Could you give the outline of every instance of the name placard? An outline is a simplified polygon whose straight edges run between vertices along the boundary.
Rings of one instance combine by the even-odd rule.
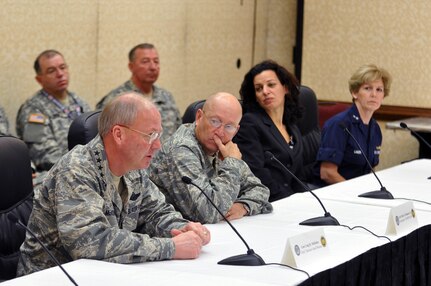
[[[402,204],[395,207],[391,208],[389,215],[386,232],[387,235],[395,234],[399,234],[411,230],[416,229],[418,225],[417,215],[412,202],[408,200],[408,202]]]
[[[312,230],[289,238],[288,238],[283,256],[281,263],[294,267],[301,267],[305,265],[309,265],[318,262],[320,257],[325,256],[329,254],[329,249],[326,237],[323,228],[316,228]]]

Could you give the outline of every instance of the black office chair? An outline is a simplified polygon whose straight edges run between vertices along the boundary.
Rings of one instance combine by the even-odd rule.
[[[98,133],[98,120],[101,110],[95,110],[97,111],[92,111],[84,113],[77,117],[72,123],[69,128],[68,137],[68,146],[69,150],[73,149],[77,144],[84,145],[91,141]]]
[[[321,136],[319,124],[319,114],[317,98],[313,90],[306,86],[300,86],[299,104],[303,109],[303,117],[299,119],[298,123],[298,127],[300,130],[302,135],[304,148],[303,158],[304,162],[304,179],[308,182],[312,182],[313,180],[312,170],[315,163],[317,152],[319,148],[320,144]]]
[[[1,181],[0,193],[0,281],[14,278],[16,275],[17,265],[19,257],[19,249],[25,238],[25,230],[17,226],[15,222],[9,220],[8,215],[12,214],[26,225],[32,210],[33,191],[31,162],[28,149],[25,143],[16,137],[10,136],[0,136],[0,183]]]
[[[205,102],[205,99],[201,100],[199,100],[192,103],[188,106],[182,118],[182,122],[183,124],[188,123],[192,123],[195,121],[196,113],[198,109],[202,108]]]

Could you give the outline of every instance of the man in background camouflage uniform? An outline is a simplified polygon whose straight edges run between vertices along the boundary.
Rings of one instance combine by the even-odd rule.
[[[0,136],[7,135],[11,135],[9,131],[9,123],[4,110],[0,105]],[[43,179],[46,172],[45,171],[41,172],[36,172],[36,167],[35,167],[33,162],[31,162],[32,171],[33,171],[32,175],[33,179],[33,187],[35,187],[39,185]]]
[[[240,218],[246,215],[252,215],[272,212],[272,205],[268,202],[269,191],[251,171],[245,162],[241,160],[241,153],[232,139],[238,130],[242,114],[242,109],[237,98],[230,94],[224,93],[218,93],[208,98],[202,109],[197,110],[195,123],[182,125],[164,144],[153,160],[149,170],[150,178],[165,195],[167,201],[173,204],[177,210],[181,212],[185,218],[203,223],[215,223],[222,219],[216,210],[202,193],[195,186],[185,184],[182,180],[183,175],[191,178],[193,182],[202,188],[229,220]]]
[[[9,135],[9,123],[5,112],[3,108],[0,105],[0,135]]]
[[[48,170],[68,151],[67,136],[69,127],[74,119],[79,115],[84,112],[90,111],[90,107],[86,103],[73,93],[68,91],[69,77],[68,67],[64,60],[62,54],[54,50],[46,50],[39,55],[35,60],[34,67],[36,74],[36,80],[43,87],[34,96],[26,101],[19,109],[16,120],[16,129],[17,135],[28,145],[30,152],[30,156],[38,171]]]
[[[154,45],[147,43],[136,45],[129,53],[129,62],[128,67],[132,74],[131,79],[127,81],[122,85],[110,92],[99,101],[96,106],[96,109],[101,109],[111,100],[127,91],[133,91],[141,94],[145,97],[150,98],[157,107],[162,117],[163,134],[161,140],[162,142],[176,131],[176,130],[182,123],[180,114],[172,94],[168,91],[155,85],[159,75],[160,70],[160,66],[158,53]]]
[[[63,157],[49,172],[40,189],[36,190],[32,214],[29,219],[28,226],[40,239],[61,263],[81,258],[97,259],[118,263],[132,263],[155,260],[196,258],[199,254],[202,246],[210,242],[210,234],[206,227],[198,223],[187,222],[171,205],[166,203],[164,197],[150,180],[143,169],[148,167],[153,155],[160,147],[161,122],[160,115],[154,104],[135,93],[129,93],[114,100],[104,109],[99,118],[99,135],[86,145],[79,145]],[[21,256],[18,266],[18,275],[26,274],[54,266],[48,255],[28,232],[21,248]]]

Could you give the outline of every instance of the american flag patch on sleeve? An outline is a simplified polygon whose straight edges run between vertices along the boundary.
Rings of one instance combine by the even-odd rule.
[[[45,116],[43,114],[39,113],[32,113],[34,114],[30,114],[28,120],[29,123],[41,123],[41,124],[45,123]]]

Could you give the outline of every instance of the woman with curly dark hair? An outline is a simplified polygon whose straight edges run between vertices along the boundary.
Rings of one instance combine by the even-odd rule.
[[[240,128],[234,140],[238,145],[242,154],[242,158],[249,166],[253,172],[270,190],[270,196],[269,201],[275,201],[295,193],[304,191],[301,185],[287,172],[280,166],[265,155],[265,151],[269,151],[290,170],[303,180],[303,146],[301,134],[296,124],[297,120],[301,117],[301,109],[298,105],[299,92],[297,79],[282,66],[271,60],[266,60],[253,67],[245,76],[240,91],[241,98],[243,102],[243,116],[240,124]]]

